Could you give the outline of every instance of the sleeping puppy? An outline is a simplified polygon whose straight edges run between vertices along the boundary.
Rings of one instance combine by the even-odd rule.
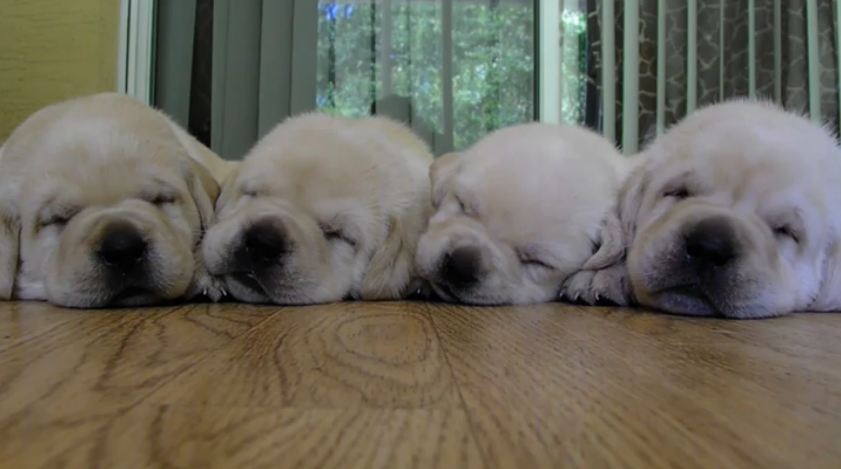
[[[620,204],[622,224],[630,246],[626,269],[635,296],[641,304],[680,314],[748,318],[774,316],[797,310],[829,310],[841,308],[841,153],[830,132],[797,115],[789,114],[769,104],[736,100],[697,111],[657,140],[644,152],[642,165],[630,177]]]
[[[204,165],[208,164],[224,174],[225,164],[166,117],[125,95],[102,94],[54,104],[35,113],[14,131],[0,151],[0,299],[46,300],[67,307],[95,307],[149,304],[189,296],[209,286],[210,278],[195,261],[193,253],[200,240],[205,224],[210,221],[219,186]]]
[[[420,239],[416,261],[419,272],[438,295],[448,300],[474,304],[520,304],[544,302],[557,298],[563,284],[581,269],[596,269],[616,261],[623,254],[618,222],[610,219],[620,185],[627,170],[625,160],[607,140],[583,128],[534,123],[506,128],[492,133],[464,152],[439,157],[430,170],[435,211],[427,231]]]
[[[413,262],[417,238],[424,228],[430,208],[428,170],[432,157],[424,143],[402,125],[383,118],[352,119],[318,114],[308,114],[289,119],[274,129],[258,143],[224,185],[217,206],[217,223],[210,228],[203,243],[203,255],[210,273],[221,278],[227,290],[237,299],[254,303],[307,304],[339,301],[345,298],[362,299],[398,299],[414,290]]]

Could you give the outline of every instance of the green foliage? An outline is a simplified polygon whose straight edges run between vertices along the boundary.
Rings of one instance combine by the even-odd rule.
[[[393,95],[411,98],[413,125],[427,128],[431,134],[444,134],[443,99],[442,7],[439,2],[391,1],[391,32],[385,31],[385,7],[389,2],[323,1],[319,1],[319,20],[317,104],[319,109],[347,116],[367,115],[375,101]],[[463,149],[494,129],[533,120],[535,107],[535,37],[534,11],[531,2],[455,2],[452,13],[453,147]],[[564,54],[563,75],[571,77],[565,88],[576,91],[565,98],[561,108],[569,120],[579,120],[584,82],[581,72],[580,50]],[[563,15],[567,33],[586,38],[586,24],[583,15]],[[391,39],[387,45],[384,40],[388,33]]]

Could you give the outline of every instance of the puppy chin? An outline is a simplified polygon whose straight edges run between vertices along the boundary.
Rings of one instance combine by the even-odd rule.
[[[508,299],[494,298],[489,296],[483,295],[481,287],[462,290],[448,286],[445,282],[434,280],[428,282],[430,287],[437,297],[444,301],[454,303],[460,303],[479,306],[497,306],[513,303]]]
[[[466,301],[461,301],[455,293],[441,283],[433,281],[428,281],[427,283],[434,294],[440,299],[447,302],[468,302]]]
[[[112,296],[111,300],[105,305],[100,306],[114,306],[125,307],[149,305],[163,303],[168,300],[148,290],[130,288],[114,296]]]
[[[717,315],[716,309],[700,291],[696,291],[697,287],[688,286],[659,292],[654,294],[650,293],[643,293],[641,303],[660,309],[667,312],[681,315],[696,316],[713,316]]]
[[[77,267],[77,269],[60,274],[53,272],[46,280],[46,297],[51,303],[61,306],[75,308],[93,308],[155,305],[176,300],[186,294],[191,282],[190,269],[180,269],[174,270],[162,269],[158,263],[152,261],[146,268],[127,277],[120,278],[106,272],[94,265]]]
[[[317,291],[313,291],[307,288],[285,285],[284,281],[264,275],[258,275],[251,273],[236,273],[234,274],[225,274],[224,279],[227,290],[233,297],[241,301],[256,304],[305,305],[331,303],[353,298],[343,298],[337,295],[321,294]]]
[[[110,288],[103,286],[87,287],[69,286],[49,287],[46,297],[50,302],[59,306],[74,308],[134,307],[139,306],[155,305],[173,301],[183,295],[180,288],[167,291],[152,287],[128,285],[120,288]]]
[[[39,301],[47,299],[47,293],[45,285],[43,281],[37,281],[27,280],[22,276],[18,278],[15,286],[16,290],[15,297],[21,300],[32,300]]]
[[[754,294],[752,287],[758,282],[742,272],[730,274],[718,279],[704,281],[681,261],[679,256],[671,255],[672,251],[668,248],[656,253],[649,253],[642,261],[632,253],[629,257],[628,267],[634,294],[640,304],[662,310],[666,312],[680,315],[737,318],[767,317],[783,313],[773,313]]]
[[[229,274],[224,276],[225,284],[229,293],[235,298],[241,301],[258,304],[266,304],[275,303],[271,297],[266,292],[266,291],[256,277],[250,274],[243,273],[241,274]]]

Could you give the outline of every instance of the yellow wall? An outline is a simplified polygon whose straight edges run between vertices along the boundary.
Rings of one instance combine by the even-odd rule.
[[[47,104],[75,96],[116,89],[116,72],[120,0],[0,0],[0,142],[4,141],[14,128],[31,113]]]

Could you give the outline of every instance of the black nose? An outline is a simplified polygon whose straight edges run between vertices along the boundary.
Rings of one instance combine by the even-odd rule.
[[[109,267],[125,272],[131,270],[142,261],[147,249],[147,244],[136,228],[126,223],[119,223],[106,228],[105,234],[102,239],[98,251],[98,255],[102,262]]]
[[[241,252],[247,262],[248,262],[254,267],[267,267],[278,263],[280,259],[287,249],[287,240],[286,231],[283,225],[279,221],[271,220],[263,220],[255,223],[248,228],[243,237]]]
[[[444,257],[441,268],[441,276],[449,285],[459,288],[465,288],[475,285],[479,280],[479,276],[481,257],[479,250],[474,247],[458,247]]]
[[[702,270],[723,267],[735,259],[738,255],[737,240],[731,223],[724,219],[718,218],[710,218],[701,221],[690,230],[685,236],[685,248],[688,261],[697,269]]]

